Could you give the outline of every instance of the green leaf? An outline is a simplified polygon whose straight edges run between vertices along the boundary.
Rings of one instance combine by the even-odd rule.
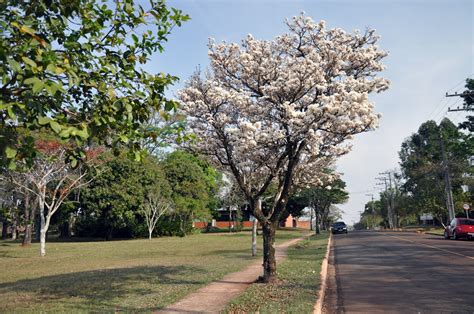
[[[76,135],[80,137],[84,140],[88,139],[89,136],[87,128],[84,128],[84,129],[76,131]]]
[[[37,66],[36,62],[27,57],[22,57],[22,60],[31,67],[32,67],[36,68]]]
[[[45,84],[44,83],[43,81],[39,80],[38,80],[33,84],[32,91],[32,92],[36,94],[37,93],[43,89]]]
[[[71,163],[71,167],[74,168],[76,168],[78,164],[78,160],[76,158],[72,157]]]
[[[42,81],[37,77],[31,77],[24,80],[24,82],[25,84],[32,85],[38,82],[38,81]]]
[[[32,35],[35,35],[35,31],[33,29],[26,25],[22,25],[20,28],[20,32],[25,33]]]
[[[59,133],[61,130],[62,129],[60,124],[57,122],[53,120],[51,120],[50,123],[51,128],[57,133]]]
[[[69,138],[71,134],[72,130],[72,128],[70,127],[65,129],[64,129],[60,132],[59,136],[64,139]]]
[[[51,120],[52,122],[52,119],[48,117],[38,117],[38,123],[41,125],[45,125],[50,123]]]
[[[7,59],[8,64],[10,65],[13,71],[17,72],[21,72],[21,67],[20,63],[13,59],[9,59],[11,58]]]
[[[11,106],[10,105],[7,109],[8,115],[10,119],[14,120],[16,119],[16,115],[13,110],[13,107]]]
[[[7,146],[5,150],[6,156],[9,159],[11,159],[15,157],[17,153],[17,150],[8,146]]]
[[[176,102],[172,101],[167,101],[165,104],[165,110],[168,111],[174,110],[178,107],[177,106]]]

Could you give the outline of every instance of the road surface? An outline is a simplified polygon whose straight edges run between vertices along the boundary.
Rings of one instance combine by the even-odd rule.
[[[474,241],[465,241],[444,240],[441,236],[425,235],[407,232],[371,232],[362,231],[334,235],[329,262],[329,273],[328,288],[324,304],[325,313],[474,313]]]

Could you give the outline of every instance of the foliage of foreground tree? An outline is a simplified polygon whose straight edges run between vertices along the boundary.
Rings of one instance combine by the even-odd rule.
[[[378,122],[378,114],[374,113],[374,107],[368,98],[368,93],[384,91],[388,86],[388,81],[375,75],[384,69],[381,61],[387,54],[376,46],[378,38],[373,31],[347,33],[341,29],[327,29],[324,22],[316,23],[302,14],[287,22],[289,32],[270,41],[258,40],[249,35],[240,46],[233,43],[209,44],[210,71],[203,79],[198,73],[192,77],[185,88],[179,92],[183,112],[188,116],[188,128],[198,139],[193,148],[197,151],[208,156],[216,164],[233,174],[251,209],[263,228],[264,244],[264,281],[274,280],[276,273],[276,265],[274,245],[276,227],[287,202],[292,186],[296,183],[301,186],[321,183],[326,175],[323,170],[329,167],[337,157],[350,151],[346,141],[356,134],[374,129]],[[259,206],[262,196],[273,182],[277,187],[270,206],[265,208]]]
[[[0,161],[8,161],[11,168],[15,166],[14,160],[26,158],[31,161],[36,150],[32,140],[20,141],[17,135],[19,129],[27,126],[30,130],[44,128],[54,133],[58,139],[72,140],[80,144],[91,141],[110,146],[127,146],[136,159],[140,159],[139,148],[144,138],[155,138],[160,135],[155,129],[142,128],[141,124],[147,121],[158,111],[164,115],[175,106],[175,102],[165,99],[165,88],[178,79],[168,74],[151,74],[140,68],[149,60],[153,53],[163,51],[163,45],[173,27],[190,18],[177,10],[168,8],[163,0],[149,0],[144,8],[133,0],[115,1],[81,0],[45,0],[27,1],[5,0],[0,3]],[[70,151],[66,157],[75,165],[78,159],[84,158],[84,150],[78,145],[74,151]]]

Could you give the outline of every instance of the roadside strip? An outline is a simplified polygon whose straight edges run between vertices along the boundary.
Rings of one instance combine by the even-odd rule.
[[[459,255],[457,256],[465,257],[469,259],[474,260],[474,257],[469,256],[456,252],[444,249],[434,246],[426,244],[421,243],[416,241],[409,240],[401,237],[388,234],[385,234],[385,235],[402,240],[407,242],[414,243],[419,245],[446,252],[452,254]]]
[[[320,285],[320,290],[319,292],[317,301],[314,307],[314,309],[313,313],[316,314],[320,314],[322,313],[322,309],[325,293],[327,286],[328,262],[329,256],[332,240],[332,233],[330,233],[327,246],[326,254],[324,258],[321,266],[320,279],[321,284]]]

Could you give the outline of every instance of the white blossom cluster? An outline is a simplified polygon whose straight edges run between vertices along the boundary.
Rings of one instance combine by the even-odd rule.
[[[303,14],[287,21],[289,32],[270,41],[254,39],[250,34],[240,45],[232,43],[217,44],[211,40],[209,46],[210,70],[203,78],[198,72],[188,82],[185,88],[179,91],[180,109],[188,117],[187,126],[189,131],[195,134],[198,140],[192,144],[194,149],[211,157],[214,162],[232,172],[243,189],[249,194],[265,187],[269,180],[277,181],[282,188],[287,182],[302,184],[318,184],[324,181],[322,170],[333,164],[336,158],[348,152],[351,147],[345,142],[356,134],[377,128],[379,115],[374,112],[374,105],[368,98],[369,93],[382,91],[388,88],[388,81],[375,75],[384,69],[381,60],[388,54],[377,47],[378,38],[373,31],[347,33],[341,29],[327,29],[324,22],[315,23],[312,19]]]

